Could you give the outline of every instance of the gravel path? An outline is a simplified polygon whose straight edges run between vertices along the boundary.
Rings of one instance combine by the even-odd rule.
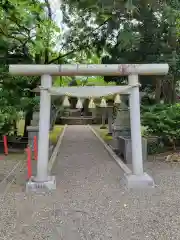
[[[146,167],[147,171],[151,172],[156,182],[157,188],[146,191],[127,190],[120,184],[120,180],[123,175],[122,171],[110,157],[100,142],[86,126],[69,126],[66,131],[53,172],[57,177],[57,191],[48,194],[28,195],[23,193],[9,194],[4,201],[0,201],[1,206],[0,219],[0,239],[17,240],[47,239],[50,240],[107,240],[111,239],[116,240],[163,240],[180,239],[180,210],[179,206],[180,202],[180,180],[179,167],[174,170],[172,175],[172,167],[163,172],[160,164],[158,168],[154,163]]]

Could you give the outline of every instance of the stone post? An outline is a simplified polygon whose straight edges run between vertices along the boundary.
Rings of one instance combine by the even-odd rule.
[[[111,136],[113,131],[112,127],[113,121],[113,109],[114,101],[110,100],[109,99],[107,108],[108,120],[108,135],[110,135]]]
[[[116,151],[118,148],[118,136],[127,136],[129,137],[131,135],[130,130],[130,114],[128,104],[128,95],[121,95],[121,103],[119,107],[117,105],[117,113],[116,117],[112,126],[113,138],[113,146]]]
[[[108,112],[108,135],[112,135],[112,130],[113,116],[112,118],[113,111],[113,107],[110,106],[107,108]]]
[[[39,135],[39,112],[34,112],[33,115],[33,117],[31,121],[31,126],[29,126],[27,127],[28,135],[28,144],[31,148],[33,152],[34,150],[34,146],[33,141],[34,143],[34,136],[38,137],[36,138],[38,139]],[[38,143],[38,142],[37,140],[37,145]]]
[[[143,167],[142,148],[142,142],[141,131],[140,112],[140,99],[139,88],[138,83],[139,83],[138,79],[138,75],[129,75],[128,78],[129,84],[132,85],[136,85],[138,86],[134,86],[131,90],[131,93],[129,97],[130,99],[130,105],[131,113],[130,111],[131,117],[131,133],[132,151],[132,157],[133,173],[136,175],[142,175],[143,173]]]
[[[154,186],[154,182],[152,178],[146,173],[145,174],[143,168],[142,147],[141,127],[140,118],[140,98],[138,82],[138,75],[129,75],[128,77],[129,85],[132,85],[131,93],[129,97],[130,101],[130,111],[131,119],[130,117],[131,123],[131,135],[132,155],[132,174],[129,174],[125,175],[125,178],[126,184],[129,188],[140,187],[145,187],[149,186],[153,187]]]
[[[52,190],[52,189],[56,189],[56,183],[55,176],[49,176],[48,168],[49,156],[49,132],[50,126],[51,104],[51,98],[50,94],[48,90],[52,85],[52,77],[49,75],[42,75],[41,78],[40,102],[39,124],[35,128],[38,129],[39,138],[38,139],[38,154],[37,167],[37,171],[36,176],[32,176],[30,180],[27,182],[26,187],[26,191],[37,191],[41,190],[43,191],[47,189]],[[32,125],[31,128],[32,130]]]
[[[106,116],[106,108],[102,107],[101,109],[102,119],[102,126],[105,126]]]
[[[51,97],[48,91],[48,90],[52,85],[52,77],[49,75],[42,75],[41,78],[41,86],[42,88],[40,94],[40,107],[39,128],[39,134],[38,145],[39,145],[38,149],[38,153],[37,170],[36,182],[47,182],[48,180],[48,171],[49,151],[49,133],[50,123],[51,103]]]

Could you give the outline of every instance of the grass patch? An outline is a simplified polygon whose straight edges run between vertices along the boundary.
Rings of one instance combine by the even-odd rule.
[[[55,125],[53,129],[50,133],[50,139],[54,145],[55,144],[56,144],[57,141],[60,135],[63,130],[64,126],[60,125]],[[17,124],[18,135],[22,136],[23,134],[25,121],[22,118]]]
[[[95,126],[94,127],[94,128],[103,140],[106,141],[112,140],[112,136],[109,136],[108,133],[108,127],[106,124],[106,128],[102,129],[101,126],[102,125],[97,125]],[[142,136],[146,135],[147,127],[141,126],[141,132]]]
[[[53,129],[50,133],[50,137],[49,135],[50,139],[50,141],[54,144],[56,144],[60,135],[62,132],[64,128],[64,126],[60,125],[55,125]]]
[[[24,130],[25,121],[26,120],[22,119],[18,122],[17,123],[17,131],[19,136],[23,136]]]
[[[108,126],[105,127],[107,128],[101,129],[101,125],[97,125],[99,126],[95,126],[94,128],[100,136],[104,141],[112,140],[112,136],[109,136],[108,133]]]

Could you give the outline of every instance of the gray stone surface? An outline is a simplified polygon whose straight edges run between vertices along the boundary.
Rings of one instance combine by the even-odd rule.
[[[39,131],[39,127],[37,126],[27,126],[28,136],[28,144],[31,148],[33,152],[34,150],[34,138],[36,135],[37,141],[37,148],[38,146],[38,141]]]
[[[39,128],[39,112],[33,112],[33,116],[31,122],[31,126],[27,126],[28,136],[28,144],[31,148],[33,152],[34,150],[34,138],[36,135],[37,139],[37,146],[38,144]]]
[[[112,134],[112,130],[113,132],[112,128],[113,120],[113,106],[109,106],[107,107],[108,119],[108,132],[111,136]]]
[[[123,158],[125,163],[130,164],[132,164],[132,142],[130,137],[126,137],[120,136],[118,138],[118,148],[117,150],[121,157],[122,156]],[[146,138],[142,138],[142,155],[144,163],[146,160],[147,162],[147,140]]]
[[[154,188],[155,184],[154,181],[151,176],[150,176],[146,173],[142,174],[144,175],[137,175],[129,174],[125,174],[124,179],[121,181],[124,182],[126,187],[129,189],[138,189],[143,188],[145,189],[150,188]]]
[[[157,186],[153,189],[147,191],[141,190],[126,190],[120,183],[123,174],[101,144],[89,130],[89,129],[83,126],[72,126],[68,128],[59,151],[58,161],[53,170],[53,174],[57,174],[57,190],[53,192],[44,194],[26,194],[19,191],[12,191],[7,194],[5,198],[0,197],[0,239],[17,240],[30,240],[34,239],[39,240],[43,239],[50,240],[107,240],[111,239],[116,240],[180,240],[180,234],[179,222],[180,218],[180,167],[178,164],[174,165],[170,165],[160,162],[153,162],[145,165],[146,170],[155,180]]]
[[[121,103],[117,111],[117,113],[114,121],[112,127],[113,144],[113,148],[116,149],[118,149],[118,137],[121,136],[129,136],[131,135],[130,128],[130,113],[128,105],[128,101],[129,97],[128,95],[122,95],[121,98]]]

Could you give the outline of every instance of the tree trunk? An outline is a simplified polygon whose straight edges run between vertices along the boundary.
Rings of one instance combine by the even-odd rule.
[[[176,101],[176,78],[174,75],[172,81],[171,87],[172,85],[172,94],[171,103],[175,103]]]
[[[161,91],[162,81],[160,79],[156,79],[156,84],[155,97],[155,101],[157,104],[160,103],[161,97]]]
[[[163,88],[164,102],[168,104],[172,104],[176,102],[176,79],[173,75],[170,79],[167,80],[169,81],[164,81],[163,84]]]

